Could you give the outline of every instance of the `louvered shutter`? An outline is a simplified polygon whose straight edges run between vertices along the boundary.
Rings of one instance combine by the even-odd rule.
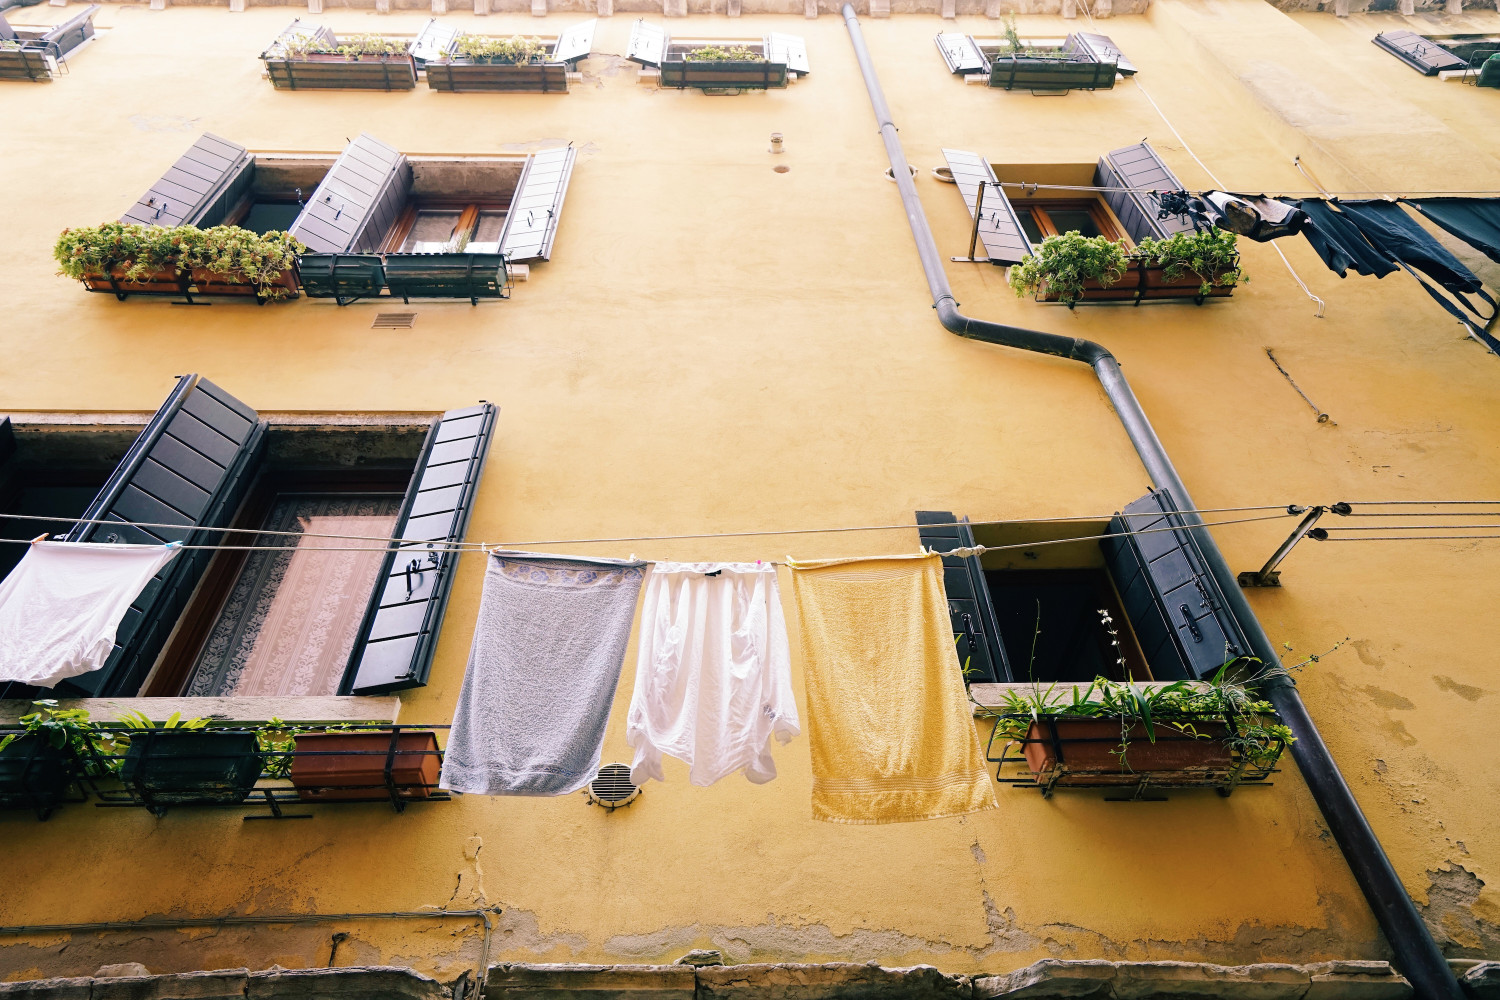
[[[1224,663],[1248,652],[1249,644],[1229,610],[1193,536],[1165,492],[1152,492],[1125,507],[1110,523],[1100,545],[1123,606],[1156,680],[1210,678]]]
[[[942,152],[971,217],[975,215],[976,205],[980,205],[979,238],[991,262],[998,265],[1018,263],[1030,254],[1031,248],[1013,208],[997,181],[988,161],[974,152],[943,149]],[[982,203],[978,200],[980,184],[985,185]]]
[[[378,249],[385,236],[404,208],[411,190],[412,170],[403,154],[362,132],[343,151],[306,204],[289,232],[315,253],[368,253]]]
[[[438,546],[463,540],[492,435],[497,409],[493,404],[484,403],[474,407],[446,412],[432,427],[415,471],[392,537],[417,540],[403,544],[387,556],[371,600],[341,693],[372,694],[425,685],[459,557],[458,552],[429,550],[427,542]]]
[[[1175,216],[1163,220],[1157,218],[1160,205],[1159,197],[1149,192],[1182,190],[1182,185],[1148,144],[1142,143],[1111,151],[1099,160],[1094,185],[1105,188],[1131,188],[1131,191],[1111,190],[1104,191],[1104,198],[1126,229],[1132,240],[1138,243],[1147,238],[1167,236],[1179,232],[1193,232],[1193,226],[1190,220]]]
[[[510,263],[549,259],[576,153],[572,145],[532,154],[520,179],[507,216],[500,242],[500,251]]]
[[[786,65],[790,73],[804,76],[810,74],[810,67],[805,40],[800,36],[778,33],[768,33],[764,40],[766,57],[770,62]]]
[[[434,18],[425,23],[410,47],[410,54],[419,62],[438,60],[448,55],[459,32],[457,26],[440,22]]]
[[[77,525],[67,536],[68,541],[91,542],[218,544],[222,532],[194,530],[199,527],[228,526],[253,477],[263,447],[266,425],[255,411],[199,375],[185,375],[133,444],[82,517],[115,523]],[[101,669],[66,680],[58,689],[90,696],[132,696],[151,668],[213,552],[185,549],[143,590],[120,623],[114,651]],[[136,527],[139,523],[168,524],[180,527]]]
[[[16,40],[18,36],[14,30],[10,25],[2,13],[0,13],[0,40]]]
[[[989,64],[978,45],[972,37],[962,32],[944,32],[935,36],[936,43],[944,59],[952,73],[989,72]]]
[[[51,29],[41,36],[43,41],[50,44],[53,54],[59,57],[65,56],[95,34],[93,19],[101,7],[96,4],[88,6],[85,10]]]
[[[1445,70],[1460,70],[1469,66],[1466,61],[1434,42],[1414,32],[1406,30],[1394,30],[1377,34],[1372,40],[1378,46],[1394,55],[1404,63],[1427,76],[1431,76]]]
[[[643,66],[652,67],[659,67],[664,59],[669,39],[667,33],[662,29],[638,19],[633,25],[627,49],[626,58]]]
[[[1119,73],[1129,76],[1138,72],[1138,68],[1126,57],[1112,39],[1103,34],[1091,32],[1075,32],[1069,38],[1074,39],[1100,63],[1114,63]]]
[[[585,58],[591,53],[593,39],[598,23],[597,19],[593,19],[567,29],[560,34],[551,54],[551,61],[569,63]]]
[[[971,683],[1007,682],[1012,679],[1000,636],[992,600],[978,556],[954,557],[943,556],[944,582],[959,662],[968,666],[966,680]],[[916,517],[921,545],[939,552],[976,544],[966,518],[959,519],[950,511],[916,511]]]
[[[249,189],[253,176],[253,157],[244,147],[206,132],[139,200],[119,221],[127,223],[166,226],[193,225],[206,228],[221,224],[230,209]]]

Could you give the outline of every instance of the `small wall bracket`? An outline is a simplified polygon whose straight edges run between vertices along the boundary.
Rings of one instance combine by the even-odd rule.
[[[1327,530],[1315,526],[1324,513],[1331,511],[1342,516],[1350,513],[1351,508],[1349,504],[1341,502],[1331,505],[1319,505],[1308,508],[1290,504],[1287,509],[1289,514],[1304,514],[1303,518],[1289,536],[1277,549],[1260,570],[1240,572],[1237,577],[1238,585],[1243,588],[1268,587],[1281,587],[1280,574],[1277,567],[1303,537],[1310,537],[1319,541],[1329,538]]]

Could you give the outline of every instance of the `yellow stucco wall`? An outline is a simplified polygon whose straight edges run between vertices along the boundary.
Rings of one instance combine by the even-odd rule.
[[[9,193],[0,263],[0,411],[155,409],[179,372],[200,371],[260,411],[437,411],[488,398],[502,410],[469,538],[510,541],[904,523],[916,508],[954,509],[978,520],[1109,513],[1145,491],[1147,478],[1086,366],[962,341],[937,325],[844,28],[838,18],[694,18],[671,25],[676,34],[804,34],[814,74],[785,91],[728,98],[649,90],[621,57],[633,18],[602,19],[584,83],[565,96],[276,92],[261,76],[257,55],[295,8],[152,10],[130,3],[100,12],[101,35],[56,83],[0,89],[0,189]],[[382,806],[325,807],[311,821],[245,823],[237,811],[63,809],[44,825],[19,814],[0,817],[8,873],[0,924],[500,905],[492,960],[668,961],[698,945],[740,960],[850,960],[1004,971],[1046,956],[1247,962],[1383,956],[1374,921],[1293,766],[1271,788],[1124,806],[1087,792],[1041,797],[1001,788],[999,810],[965,818],[876,828],[814,824],[805,738],[777,750],[778,780],[692,788],[678,763],[631,808],[609,815],[582,799],[469,799],[394,813]],[[1200,507],[1500,496],[1500,366],[1404,277],[1338,279],[1298,240],[1285,240],[1287,260],[1329,308],[1321,320],[1271,246],[1242,247],[1252,282],[1223,303],[1065,309],[1015,299],[998,267],[950,264],[955,293],[969,314],[1101,341],[1116,354]],[[928,175],[943,146],[978,150],[997,163],[1092,163],[1102,152],[1147,138],[1190,188],[1212,184],[1146,98],[1148,93],[1226,187],[1303,192],[1296,154],[1330,187],[1500,189],[1500,94],[1422,78],[1368,44],[1395,16],[1285,15],[1258,0],[1158,0],[1148,15],[1100,22],[1142,71],[1112,91],[1045,98],[968,86],[946,74],[930,39],[946,22],[916,15],[863,24],[942,252],[963,254],[970,223],[956,192]],[[420,303],[414,331],[371,331],[375,303],[181,306],[89,294],[54,274],[49,248],[59,228],[117,217],[204,130],[262,151],[335,151],[364,130],[410,154],[510,153],[562,138],[581,148],[553,257],[503,304]],[[1500,867],[1492,612],[1500,598],[1500,548],[1490,543],[1307,544],[1284,565],[1285,588],[1249,594],[1270,635],[1311,653],[1349,635],[1352,644],[1300,676],[1309,707],[1405,882],[1460,953],[1497,955],[1500,915]],[[141,961],[154,971],[325,964],[332,929],[351,932],[338,960],[406,964],[450,978],[477,957],[477,938],[467,922],[364,922],[319,927],[0,938],[0,978],[89,973],[106,961]],[[916,532],[901,531],[548,548],[594,554],[703,559],[810,557],[912,549]],[[463,560],[428,687],[403,694],[403,722],[447,722],[459,689],[478,602],[481,564]],[[1259,566],[1290,525],[1226,526],[1215,533],[1236,568]],[[336,9],[319,19],[337,31],[415,31],[425,17]],[[578,18],[446,15],[484,32],[554,31]],[[635,665],[626,661],[603,759],[630,760],[623,727]],[[1333,422],[1320,424],[1262,353],[1269,346]],[[1500,30],[1500,14],[1471,12],[1447,30]],[[1023,33],[1063,33],[1079,23],[1029,15]],[[17,24],[59,20],[76,8],[16,12]],[[964,17],[959,28],[992,36],[995,23]],[[784,156],[765,152],[770,131],[786,133]]]

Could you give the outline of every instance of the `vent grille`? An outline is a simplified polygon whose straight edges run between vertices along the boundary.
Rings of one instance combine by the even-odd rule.
[[[411,312],[383,312],[377,314],[372,325],[372,329],[409,329],[413,328],[417,313]]]
[[[591,804],[599,805],[610,811],[630,804],[639,796],[641,789],[631,781],[629,766],[619,763],[612,763],[602,767],[587,788],[587,796]]]

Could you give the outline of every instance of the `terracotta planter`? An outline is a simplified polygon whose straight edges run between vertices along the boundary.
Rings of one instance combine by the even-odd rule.
[[[386,760],[391,759],[390,777],[402,798],[417,799],[428,798],[437,787],[441,764],[436,737],[432,732],[401,733],[397,738],[397,754],[390,758],[392,735],[385,732],[331,732],[297,736],[290,778],[302,801],[335,801],[388,799],[390,794],[386,778]]]
[[[247,297],[260,297],[260,290],[257,285],[239,278],[197,268],[193,268],[190,272],[191,283],[199,294]],[[295,297],[299,287],[294,270],[289,269],[271,287],[285,289],[291,293],[287,298]]]
[[[184,290],[183,275],[176,268],[162,268],[149,272],[134,280],[126,280],[123,276],[123,268],[115,267],[107,274],[103,272],[86,273],[82,281],[92,291],[112,292],[123,298],[126,294],[181,294]]]
[[[1106,287],[1096,280],[1085,280],[1082,298],[1070,303],[1070,307],[1078,302],[1131,301],[1174,299],[1190,299],[1201,304],[1204,299],[1230,297],[1235,286],[1213,286],[1207,294],[1200,293],[1201,279],[1190,271],[1169,280],[1165,275],[1163,267],[1134,259],[1129,261],[1128,268],[1118,281]],[[1043,282],[1035,297],[1037,301],[1061,302],[1060,296]]]
[[[1230,733],[1222,723],[1193,723],[1193,732],[1210,738],[1197,738],[1158,721],[1154,743],[1147,738],[1144,726],[1136,722],[1128,731],[1128,746],[1123,759],[1118,753],[1122,736],[1121,721],[1114,719],[1081,719],[1031,722],[1022,754],[1040,784],[1050,782],[1059,769],[1066,775],[1088,775],[1092,784],[1108,778],[1118,778],[1121,783],[1135,783],[1142,775],[1226,772],[1234,767],[1233,757],[1223,741]],[[1058,745],[1063,759],[1058,760]],[[1054,729],[1057,743],[1053,743]]]

